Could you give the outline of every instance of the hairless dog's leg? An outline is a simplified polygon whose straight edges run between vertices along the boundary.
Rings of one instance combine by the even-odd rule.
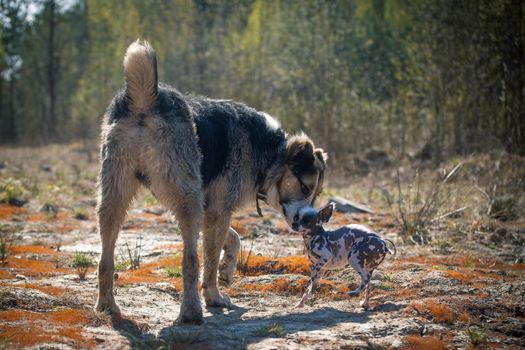
[[[312,296],[315,291],[318,282],[321,278],[324,273],[323,267],[325,263],[322,258],[313,266],[312,270],[311,277],[308,288],[307,289],[303,295],[301,300],[297,305],[296,303],[295,307],[303,307],[307,300]]]
[[[371,287],[370,281],[373,271],[373,270],[368,273],[368,275],[369,277],[366,284],[365,294],[365,298],[364,299],[361,303],[362,308],[366,310],[369,309],[369,298]]]
[[[347,294],[351,296],[356,296],[360,294],[363,289],[367,286],[370,280],[370,274],[366,271],[365,267],[361,265],[356,256],[356,254],[352,254],[352,255],[349,260],[349,261],[351,265],[359,274],[361,278],[361,282],[359,286],[354,290],[353,291],[349,291]]]

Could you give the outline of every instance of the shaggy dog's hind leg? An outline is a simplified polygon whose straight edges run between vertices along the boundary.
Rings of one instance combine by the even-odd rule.
[[[139,184],[134,174],[131,162],[118,162],[108,157],[103,155],[102,167],[100,172],[98,189],[99,193],[97,213],[98,227],[101,238],[102,246],[102,252],[98,267],[98,297],[95,308],[99,311],[105,311],[115,315],[121,313],[115,301],[113,293],[114,267],[114,250],[120,227],[125,217],[126,211],[132,199],[135,194]]]
[[[182,323],[201,324],[203,321],[203,315],[198,290],[199,264],[197,248],[199,233],[199,229],[201,222],[202,215],[198,215],[198,205],[195,212],[190,209],[184,214],[178,214],[177,217],[182,232],[184,245],[183,256],[183,278],[184,292],[178,322]]]
[[[240,241],[238,233],[234,229],[230,227],[227,234],[223,248],[223,255],[219,267],[219,284],[222,286],[229,287],[233,282],[234,273],[236,268],[237,260],[240,248]]]

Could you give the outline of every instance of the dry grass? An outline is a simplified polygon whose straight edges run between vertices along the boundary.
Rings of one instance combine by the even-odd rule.
[[[417,170],[414,180],[404,189],[402,188],[400,175],[398,171],[396,180],[397,188],[397,193],[394,201],[388,191],[385,191],[385,196],[393,216],[401,230],[400,233],[405,242],[410,242],[418,244],[424,244],[428,243],[430,239],[429,228],[434,222],[441,218],[446,217],[449,213],[442,213],[444,206],[450,198],[452,194],[451,190],[445,186],[461,167],[462,163],[461,162],[445,175],[443,179],[430,184],[428,190],[424,192],[422,181]]]
[[[0,265],[3,265],[2,266],[7,264],[7,259],[12,253],[12,246],[14,242],[15,238],[13,232],[8,231],[4,231],[1,226],[0,229]]]

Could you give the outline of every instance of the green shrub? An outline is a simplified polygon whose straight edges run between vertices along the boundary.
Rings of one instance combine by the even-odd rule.
[[[89,268],[92,267],[96,266],[96,263],[92,257],[86,254],[80,252],[76,252],[72,259],[71,266],[72,267],[77,269],[77,272],[80,280],[85,280],[85,277]]]
[[[164,266],[164,271],[167,275],[169,278],[182,277],[182,271],[181,267],[173,266],[166,266],[165,268]]]
[[[75,208],[74,215],[75,219],[82,220],[86,220],[90,217],[89,216],[86,210],[82,208]]]

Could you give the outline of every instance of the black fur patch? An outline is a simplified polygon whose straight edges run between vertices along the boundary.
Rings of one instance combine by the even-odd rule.
[[[240,120],[242,127],[248,131],[251,146],[254,157],[271,155],[271,159],[255,159],[256,164],[267,164],[264,168],[260,169],[256,176],[256,186],[257,188],[263,184],[269,167],[273,165],[279,156],[278,151],[280,146],[286,139],[285,133],[281,128],[273,129],[268,126],[266,119],[253,109],[249,108],[249,113],[242,114]]]
[[[226,164],[229,151],[229,139],[228,135],[231,121],[229,115],[222,110],[217,108],[212,108],[204,114],[196,116],[195,120],[197,131],[199,145],[202,155],[201,172],[204,188],[213,180],[222,173]]]
[[[150,181],[149,177],[145,174],[138,170],[135,171],[135,176],[139,181],[142,185],[146,186],[146,187],[150,185]]]
[[[120,90],[113,99],[108,107],[106,111],[106,115],[108,118],[108,123],[111,124],[119,120],[120,119],[128,117],[129,113],[128,101],[125,94],[125,90]]]
[[[176,119],[183,121],[191,122],[191,118],[188,106],[186,102],[186,97],[177,90],[167,85],[160,83],[157,98],[157,103],[155,108],[154,113],[163,118],[170,119]]]
[[[143,126],[145,126],[145,121],[144,121],[146,117],[146,114],[142,113],[141,112],[138,116],[138,125],[142,127]]]

